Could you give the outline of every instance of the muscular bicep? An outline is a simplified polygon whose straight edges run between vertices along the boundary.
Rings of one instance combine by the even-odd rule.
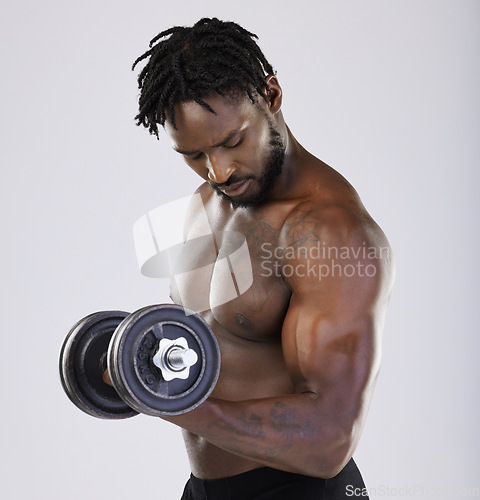
[[[389,255],[381,255],[381,239],[361,226],[337,217],[334,224],[304,216],[289,234],[290,250],[283,260],[284,277],[293,292],[282,330],[282,339],[285,360],[297,393],[312,393],[325,401],[335,417],[364,414],[372,393],[375,380],[379,370],[381,351],[380,342],[386,308],[391,286]]]
[[[282,337],[285,360],[297,393],[313,393],[322,398],[329,398],[337,404],[346,406],[345,410],[362,407],[362,400],[377,376],[380,360],[380,336],[376,330],[374,318],[367,314],[362,317],[341,319],[330,316],[314,303],[293,295],[284,324]]]

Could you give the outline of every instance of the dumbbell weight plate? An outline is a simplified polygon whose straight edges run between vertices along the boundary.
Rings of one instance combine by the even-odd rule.
[[[136,411],[153,416],[171,416],[183,414],[196,408],[209,396],[217,381],[220,369],[220,354],[216,338],[207,323],[199,316],[177,305],[162,304],[144,308],[130,315],[116,330],[110,343],[107,358],[109,372],[116,389],[124,401]],[[184,337],[187,341],[188,347],[196,352],[198,360],[191,368],[187,379],[164,380],[160,370],[153,362],[153,357],[157,351],[161,339],[165,338],[173,340]]]
[[[73,403],[84,412],[97,418],[110,419],[123,419],[132,417],[138,414],[123,401],[113,387],[103,382],[103,373],[106,366],[106,355],[109,343],[114,331],[129,313],[118,311],[105,311],[91,314],[81,320],[71,329],[64,342],[61,349],[59,362],[60,376],[65,392]]]

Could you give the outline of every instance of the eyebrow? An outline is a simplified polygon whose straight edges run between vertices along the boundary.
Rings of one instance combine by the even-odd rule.
[[[212,147],[219,147],[223,146],[229,142],[234,136],[240,132],[240,129],[235,129],[226,136],[222,141],[218,143],[213,145]],[[189,156],[199,152],[197,151],[186,151],[173,147],[174,150],[179,153],[183,155]]]

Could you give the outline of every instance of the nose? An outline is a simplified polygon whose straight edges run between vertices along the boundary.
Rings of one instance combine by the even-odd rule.
[[[235,165],[226,157],[220,154],[212,154],[208,156],[207,163],[208,175],[208,179],[218,184],[222,184],[228,181],[230,177],[235,169]]]

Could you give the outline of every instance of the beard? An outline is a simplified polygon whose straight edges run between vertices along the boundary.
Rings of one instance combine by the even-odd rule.
[[[218,194],[224,199],[231,204],[233,208],[244,207],[242,208],[258,206],[273,188],[275,180],[281,173],[285,158],[285,145],[280,134],[270,120],[269,126],[270,136],[269,145],[270,147],[263,174],[258,180],[259,188],[257,192],[243,198],[233,199],[223,192],[217,184],[212,183],[211,185]],[[240,180],[233,177],[221,186],[227,186]],[[249,177],[243,180],[254,179],[254,177]]]

